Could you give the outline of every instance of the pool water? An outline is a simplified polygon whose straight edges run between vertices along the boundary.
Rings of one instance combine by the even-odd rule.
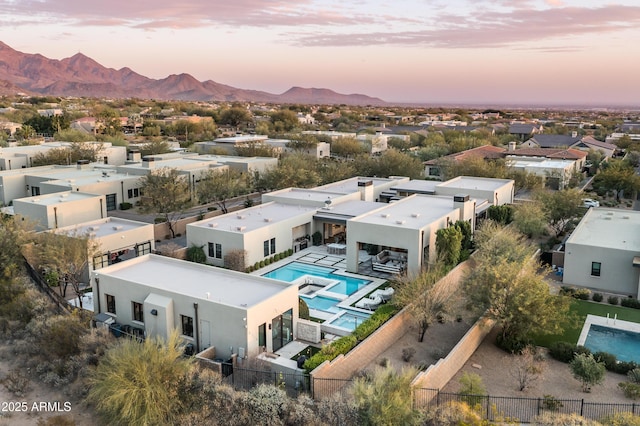
[[[324,289],[324,290],[345,295],[351,295],[371,282],[368,280],[350,277],[334,274],[335,269],[298,262],[293,262],[262,275],[266,277],[288,282],[291,282],[305,275],[311,275],[339,281],[340,282]]]
[[[369,317],[368,315],[358,314],[353,313],[344,311],[346,312],[337,318],[331,321],[330,324],[339,327],[347,329],[352,331],[365,320]]]
[[[605,352],[613,354],[620,361],[634,361],[640,364],[640,333],[591,324],[584,346],[589,349],[592,353],[599,352]]]
[[[311,309],[333,313],[337,313],[342,310],[336,306],[339,302],[338,300],[322,296],[309,297],[302,295],[300,297],[306,302],[307,306]]]

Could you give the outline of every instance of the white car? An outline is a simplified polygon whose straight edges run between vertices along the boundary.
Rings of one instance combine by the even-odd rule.
[[[589,208],[594,207],[599,207],[599,203],[597,200],[589,199],[591,198],[586,198],[582,200],[583,202],[583,207]]]

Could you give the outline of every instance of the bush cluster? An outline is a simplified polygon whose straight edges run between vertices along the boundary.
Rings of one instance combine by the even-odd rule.
[[[358,326],[351,335],[342,337],[328,345],[323,346],[321,350],[305,361],[304,367],[307,372],[311,371],[327,360],[331,361],[339,355],[348,353],[358,342],[363,340],[376,330],[397,312],[397,308],[392,305],[388,304],[380,307],[367,319]]]
[[[550,356],[559,361],[567,363],[571,362],[574,358],[576,354],[588,354],[592,353],[589,349],[583,346],[574,345],[568,342],[559,341],[552,343],[549,347],[549,352]],[[631,371],[639,367],[638,364],[632,361],[618,361],[615,355],[604,352],[598,352],[594,354],[594,358],[599,361],[604,363],[607,370],[620,374],[627,374]]]
[[[637,309],[640,309],[640,300],[632,298],[625,298],[620,301],[621,306],[626,307]]]
[[[592,296],[592,300],[595,302],[602,302],[603,298],[603,294],[601,293],[593,293]]]
[[[616,296],[609,296],[607,300],[608,303],[612,305],[618,305],[619,303],[619,298]]]

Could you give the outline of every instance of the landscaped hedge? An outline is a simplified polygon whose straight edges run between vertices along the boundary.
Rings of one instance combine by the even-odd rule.
[[[632,298],[623,298],[620,303],[621,306],[626,307],[637,309],[640,309],[640,300]]]
[[[574,345],[568,342],[559,341],[550,345],[549,350],[550,356],[559,361],[567,363],[571,362],[576,354],[587,354],[591,353],[589,349],[583,346]],[[599,361],[604,362],[606,368],[610,371],[621,374],[626,374],[630,371],[639,367],[638,364],[632,361],[618,361],[615,355],[604,352],[598,352],[594,354],[594,358]]]
[[[322,347],[320,351],[304,362],[304,367],[307,372],[311,372],[322,363],[327,360],[331,361],[339,355],[348,353],[358,342],[363,340],[371,334],[394,315],[398,311],[397,307],[390,304],[385,304],[380,307],[367,319],[362,322],[354,331],[351,335],[344,336],[329,344]]]

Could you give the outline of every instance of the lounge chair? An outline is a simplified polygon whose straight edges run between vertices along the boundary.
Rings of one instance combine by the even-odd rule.
[[[390,300],[395,292],[394,288],[392,287],[388,287],[378,293],[383,302],[386,302]]]

